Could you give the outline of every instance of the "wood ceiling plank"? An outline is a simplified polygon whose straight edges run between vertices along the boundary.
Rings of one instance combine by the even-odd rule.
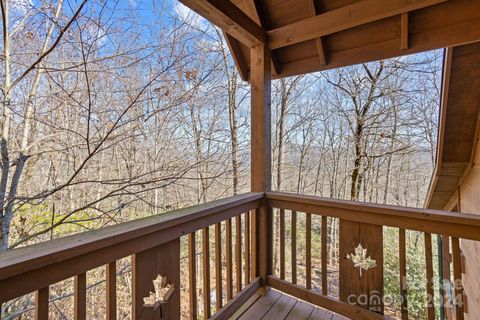
[[[260,43],[265,44],[266,42],[266,35],[263,29],[241,10],[230,1],[220,0],[178,0],[202,16],[207,19],[238,40],[249,47],[254,47]]]
[[[373,0],[363,0],[347,6],[318,15],[314,17],[302,20],[283,27],[268,31],[268,45],[270,49],[276,49],[317,38],[348,29],[371,22],[441,3],[448,0],[419,0],[415,1],[407,0],[388,0],[383,1]]]
[[[310,52],[297,50],[298,59],[294,54],[295,47],[310,43],[310,41],[305,42],[277,50],[279,58],[282,63],[282,72],[281,77],[291,76],[319,71],[372,61],[390,58],[414,53],[470,43],[480,41],[480,2],[468,0],[452,0],[437,6],[430,7],[409,13],[409,50],[400,50],[400,16],[395,16],[330,35],[326,38],[329,51],[329,64],[325,66],[319,64],[313,46]]]

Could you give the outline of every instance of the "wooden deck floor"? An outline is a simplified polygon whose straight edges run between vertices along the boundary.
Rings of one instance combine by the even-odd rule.
[[[284,294],[278,291],[270,289],[265,296],[260,296],[254,302],[250,302],[249,306],[239,315],[233,317],[233,319],[244,320],[348,320],[347,318],[333,313],[327,310],[320,308],[308,303]]]

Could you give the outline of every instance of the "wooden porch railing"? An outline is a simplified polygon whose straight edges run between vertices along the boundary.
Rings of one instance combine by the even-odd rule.
[[[197,305],[197,255],[202,255],[202,263],[199,267],[203,278],[201,291],[203,299],[202,315],[210,318],[213,308],[216,312],[216,318],[222,319],[231,314],[260,287],[260,280],[251,273],[251,263],[250,224],[250,211],[258,208],[262,204],[263,193],[248,193],[197,206],[76,235],[6,252],[0,255],[0,304],[35,291],[35,319],[48,319],[49,311],[49,286],[71,277],[74,277],[74,299],[73,312],[75,319],[87,319],[87,271],[104,266],[106,271],[106,319],[117,319],[116,261],[131,255],[132,273],[132,319],[180,319],[180,286],[189,286],[189,313],[191,319],[196,319],[201,307]],[[174,283],[175,289],[166,304],[156,308],[149,308],[144,306],[143,298],[149,296],[149,292],[154,290],[152,281],[159,275],[167,277],[167,283]],[[214,228],[215,258],[215,286],[216,298],[215,307],[211,306],[210,295],[211,256],[210,249],[210,227]],[[180,272],[180,246],[182,237],[188,238],[184,242],[188,247],[188,283],[181,283]],[[226,299],[223,298],[222,271],[226,267]],[[226,261],[222,261],[222,246],[226,251]],[[201,233],[201,240],[197,241],[196,235]],[[197,253],[197,243],[202,249]]]
[[[325,199],[317,197],[273,192],[268,192],[266,196],[266,205],[274,209],[274,214],[278,215],[278,226],[274,226],[279,234],[279,273],[267,276],[266,284],[281,291],[353,319],[383,319],[388,317],[369,311],[370,305],[357,306],[332,296],[328,289],[327,270],[327,219],[335,219],[369,225],[398,228],[399,240],[399,268],[400,290],[399,294],[402,298],[401,319],[409,319],[408,308],[406,274],[407,267],[406,250],[406,230],[423,231],[425,242],[425,271],[427,280],[426,297],[434,297],[432,251],[432,234],[441,235],[444,243],[451,243],[451,251],[443,247],[446,260],[450,256],[453,263],[453,280],[447,271],[443,273],[442,278],[444,284],[449,283],[454,289],[452,293],[444,291],[445,304],[451,303],[450,309],[457,320],[464,318],[463,301],[463,290],[461,286],[461,262],[460,239],[480,241],[480,216],[453,212],[406,208],[393,206],[367,204],[358,202]],[[312,254],[311,250],[312,216],[319,216],[321,223],[321,287],[312,291]],[[296,282],[299,262],[297,258],[298,237],[297,232],[297,221],[300,214],[304,217],[305,238],[300,240],[305,243],[305,261],[300,261],[305,267],[305,283],[300,285]],[[290,240],[291,248],[290,257],[291,261],[289,282],[285,279],[286,262],[285,243],[286,236],[285,217],[288,210],[290,214]],[[364,285],[371,285],[372,279],[368,279],[368,273],[364,280],[345,277],[340,267],[339,282],[341,292],[343,286],[356,286],[352,282],[364,281]],[[348,248],[342,248],[342,236],[354,230],[346,230],[340,232],[340,264],[345,263],[346,258],[345,249],[352,252],[357,242],[347,244]],[[427,319],[435,319],[435,308],[434,301],[427,298]],[[375,262],[383,269],[383,257]],[[373,249],[364,243],[361,243],[365,249]],[[383,247],[383,243],[377,243],[376,247]],[[376,294],[382,295],[383,287]]]
[[[327,221],[337,218],[342,228],[341,222],[358,223],[369,226],[398,228],[399,242],[399,261],[400,295],[406,298],[408,291],[404,281],[406,274],[406,230],[421,231],[425,236],[425,272],[429,281],[425,294],[433,295],[432,234],[438,234],[452,246],[443,251],[452,257],[454,280],[444,274],[444,281],[452,283],[461,278],[460,239],[480,241],[480,217],[475,215],[377,205],[274,192],[262,193],[249,193],[197,206],[47,242],[29,247],[10,251],[0,255],[0,304],[35,291],[35,319],[47,319],[49,312],[49,287],[72,276],[74,280],[74,299],[73,312],[76,319],[87,319],[87,271],[105,266],[105,294],[107,319],[117,319],[116,260],[131,256],[132,272],[132,319],[178,319],[180,315],[180,288],[185,288],[188,304],[184,315],[192,319],[202,318],[227,319],[265,284],[281,291],[352,319],[384,319],[388,317],[370,310],[373,305],[347,301],[345,297],[333,295],[328,285],[327,254]],[[159,275],[166,276],[168,283],[173,283],[176,288],[166,304],[157,309],[144,307],[143,300],[153,289],[152,281]],[[341,261],[345,267],[338,272],[340,292],[361,283],[370,285],[382,295],[383,287],[378,289],[377,271],[364,271],[363,279],[344,268],[349,268],[358,272],[349,262]],[[257,211],[261,207],[271,208],[273,227],[278,237],[267,236],[267,257],[259,257],[258,240]],[[352,252],[356,244],[348,229],[340,233],[340,260],[346,260],[346,252]],[[259,278],[258,260],[273,259],[272,250],[278,248],[278,270],[272,267],[265,278]],[[377,268],[383,271],[383,243],[364,243],[365,237],[358,241],[369,250],[375,251]],[[457,319],[463,319],[462,288],[457,285],[454,292],[456,299],[449,299]],[[186,253],[185,277],[180,277],[181,251]],[[312,236],[320,237],[320,252],[314,252],[312,248]],[[402,319],[408,319],[407,299],[403,301],[401,312]],[[435,306],[431,304],[427,308],[428,319],[435,319]],[[312,254],[320,258],[320,265],[313,265]],[[320,270],[320,276],[314,276],[313,269]],[[290,252],[286,252],[286,240],[290,245]],[[312,229],[313,220],[317,222],[317,229]],[[273,265],[273,261],[267,261],[267,265]],[[299,266],[303,266],[300,278]],[[277,247],[272,241],[279,241]]]

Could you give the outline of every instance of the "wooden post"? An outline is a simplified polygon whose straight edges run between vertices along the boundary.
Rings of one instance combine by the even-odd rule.
[[[180,319],[180,240],[177,239],[170,242],[136,254],[132,258],[132,281],[133,285],[132,310],[133,319],[149,320],[158,319]],[[167,277],[167,284],[175,284],[175,290],[168,300],[166,304],[156,309],[149,307],[143,307],[144,303],[143,298],[149,296],[150,291],[154,292],[153,280],[159,275]]]
[[[355,304],[375,312],[383,314],[383,230],[382,226],[368,224],[349,221],[340,219],[339,264],[339,274],[340,300],[344,301],[350,304]],[[355,249],[360,243],[366,251],[366,257],[370,257],[375,260],[376,266],[366,271],[362,269],[362,276],[360,276],[360,272],[347,257],[348,254],[355,253]]]
[[[271,54],[269,49],[263,44],[259,44],[251,49],[251,120],[252,124],[251,131],[251,190],[255,192],[263,192],[271,190]],[[272,212],[271,208],[262,207],[255,211],[254,220],[254,246],[252,252],[255,252],[253,268],[255,268],[254,274],[265,279],[267,275],[272,273],[272,250],[271,246],[272,240]]]

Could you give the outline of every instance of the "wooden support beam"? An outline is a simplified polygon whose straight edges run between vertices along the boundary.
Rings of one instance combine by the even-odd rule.
[[[258,3],[254,0],[246,0],[243,2],[245,5],[245,10],[250,17],[259,25],[266,30],[267,24],[265,20],[265,13],[261,11],[257,4]],[[281,70],[280,64],[274,53],[271,53],[271,61],[272,65],[271,66],[274,75],[279,75]]]
[[[382,1],[374,0],[363,0],[347,6],[287,25],[267,32],[268,36],[268,45],[271,50],[314,39],[382,19],[430,6],[447,1],[448,0],[419,0],[415,1],[407,0],[386,0]]]
[[[271,79],[270,50],[263,45],[259,45],[251,50],[251,142],[251,190],[261,192],[270,191],[271,187]]]
[[[241,10],[230,1],[220,0],[178,0],[205,18],[219,27],[224,31],[232,36],[244,44],[251,48],[261,43],[266,44],[266,35],[263,29]]]
[[[271,57],[270,50],[264,45],[259,45],[251,49],[251,123],[251,189],[263,192],[271,190]],[[272,238],[272,225],[271,221],[272,215],[271,208],[267,207],[260,207],[256,212],[255,216],[256,256],[256,276],[260,276],[264,279],[272,270],[272,248],[271,244]]]
[[[241,43],[235,38],[228,34],[224,32],[224,34],[226,41],[231,53],[241,78],[245,81],[248,81],[249,75],[248,66],[242,54],[240,49]]]
[[[327,63],[326,51],[324,46],[324,42],[321,37],[320,37],[316,39],[316,45],[319,57],[319,61],[321,65],[326,65]],[[317,15],[317,11],[315,7],[315,1],[313,0],[306,0],[308,5],[311,16],[315,17]]]

